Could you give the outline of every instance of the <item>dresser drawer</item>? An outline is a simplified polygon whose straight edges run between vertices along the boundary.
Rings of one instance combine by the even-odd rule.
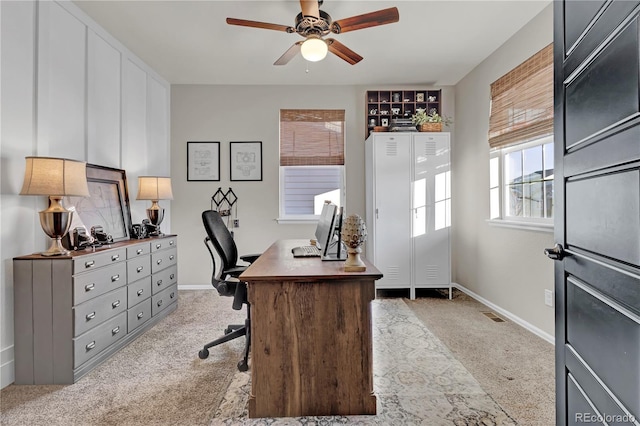
[[[105,252],[79,257],[74,259],[74,268],[73,273],[76,274],[89,271],[118,262],[126,260],[126,248],[117,249],[112,249]]]
[[[157,273],[153,274],[152,279],[152,294],[155,294],[167,288],[173,284],[177,283],[177,264],[170,267]]]
[[[152,288],[151,275],[128,285],[128,300],[127,307],[130,308],[136,305],[146,299],[150,297],[152,293]]]
[[[152,315],[154,316],[158,314],[169,306],[177,301],[178,295],[177,284],[173,284],[173,285],[158,293],[152,296]]]
[[[151,298],[147,298],[147,299],[136,305],[132,308],[127,311],[127,328],[128,334],[134,330],[138,327],[143,324],[150,319],[152,315],[151,306]]]
[[[73,288],[74,295],[73,304],[77,305],[98,296],[125,285],[127,281],[126,276],[126,262],[119,262],[119,263],[101,268],[91,272],[75,275],[73,278]]]
[[[74,308],[74,336],[78,336],[108,319],[122,312],[126,311],[127,307],[127,290],[125,286],[115,290],[81,304]]]
[[[177,245],[177,240],[174,236],[170,238],[164,238],[154,241],[151,242],[151,249],[152,253],[158,251],[169,248],[176,247]]]
[[[174,249],[164,250],[160,252],[156,252],[152,253],[151,258],[151,269],[153,274],[168,267],[177,264],[177,248],[172,248]]]
[[[74,351],[74,368],[78,367],[111,345],[125,336],[127,331],[127,316],[125,312],[122,313],[85,333],[77,338],[73,339]]]
[[[142,243],[131,247],[127,247],[127,259],[134,259],[134,258],[142,256],[147,255],[150,253],[151,247],[150,243]]]
[[[151,274],[151,260],[149,255],[148,255],[133,259],[127,261],[127,276],[128,282],[132,282],[142,278]]]

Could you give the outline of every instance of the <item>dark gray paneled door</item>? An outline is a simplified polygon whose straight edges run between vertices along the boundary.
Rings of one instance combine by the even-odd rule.
[[[640,425],[640,36],[640,1],[565,0],[554,3],[555,121],[555,228],[556,248],[546,252],[555,259],[557,425],[602,424]]]

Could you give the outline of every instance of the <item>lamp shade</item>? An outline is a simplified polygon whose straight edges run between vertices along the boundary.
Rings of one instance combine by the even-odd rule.
[[[26,166],[23,184],[20,194],[25,195],[68,196],[89,196],[86,174],[86,162],[60,158],[44,157],[26,157]]]
[[[140,176],[138,179],[138,193],[136,199],[139,200],[150,200],[154,201],[161,200],[171,200],[173,199],[171,183],[171,179],[168,177],[146,176]]]
[[[315,36],[310,36],[301,44],[301,53],[304,59],[312,62],[316,62],[321,60],[325,58],[328,51],[328,47],[326,42],[319,37]]]

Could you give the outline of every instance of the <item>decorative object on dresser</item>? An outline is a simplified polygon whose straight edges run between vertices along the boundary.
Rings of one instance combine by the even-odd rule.
[[[366,270],[366,266],[360,257],[361,250],[361,245],[367,240],[367,232],[364,220],[358,214],[352,214],[347,217],[342,226],[342,240],[347,247],[347,253],[348,257],[345,263],[344,268],[345,272],[362,272]]]
[[[417,128],[420,132],[438,132],[442,131],[442,124],[448,126],[453,123],[453,120],[448,117],[439,115],[435,109],[433,109],[428,112],[424,109],[420,108],[411,116],[411,121]]]
[[[14,290],[15,384],[70,384],[76,381],[177,308],[177,235],[116,242],[109,247],[96,248],[73,252],[66,256],[46,257],[39,255],[22,256],[13,259]]]
[[[164,217],[164,209],[157,204],[159,200],[173,200],[171,182],[171,178],[167,177],[153,176],[140,176],[138,180],[138,189],[137,200],[148,200],[152,201],[152,206],[146,209],[148,219],[153,230],[147,234],[151,236],[161,236],[160,226]]]
[[[39,213],[41,225],[44,231],[52,240],[49,249],[41,254],[45,256],[53,256],[65,255],[70,252],[62,246],[61,240],[68,232],[72,222],[73,212],[66,209],[62,204],[62,198],[66,196],[79,196],[84,197],[89,196],[86,174],[86,163],[74,160],[48,157],[26,157],[26,166],[23,184],[20,195],[45,195],[49,197],[49,207]]]
[[[368,231],[366,246],[367,259],[373,262],[384,276],[376,282],[376,289],[408,289],[413,300],[416,288],[447,288],[451,297],[450,241],[451,213],[450,154],[450,134],[446,132],[433,133],[411,132],[393,132],[389,133],[373,133],[365,142],[365,160],[366,220]]]
[[[391,131],[413,131],[415,128],[415,124],[411,124],[411,116],[420,109],[440,114],[442,110],[441,94],[441,90],[428,90],[424,89],[406,90],[395,90],[370,90],[366,92],[366,138],[373,131],[375,127],[381,125],[382,115],[391,115],[391,120],[388,122],[391,127]],[[404,127],[397,124],[404,124],[405,121],[411,125],[412,129],[401,129],[395,127]]]

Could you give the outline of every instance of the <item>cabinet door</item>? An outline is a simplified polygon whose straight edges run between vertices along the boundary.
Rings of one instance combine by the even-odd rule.
[[[449,133],[420,133],[413,136],[413,145],[412,208],[411,232],[414,252],[413,272],[414,276],[414,286],[419,287],[426,287],[450,283],[450,258],[449,237],[451,221],[451,189],[450,180]]]
[[[375,228],[375,257],[374,264],[384,275],[382,279],[376,282],[379,288],[408,287],[410,283],[411,268],[410,213],[411,199],[410,195],[411,135],[406,134],[390,135],[375,135],[374,143],[375,185],[375,204],[374,208]]]

